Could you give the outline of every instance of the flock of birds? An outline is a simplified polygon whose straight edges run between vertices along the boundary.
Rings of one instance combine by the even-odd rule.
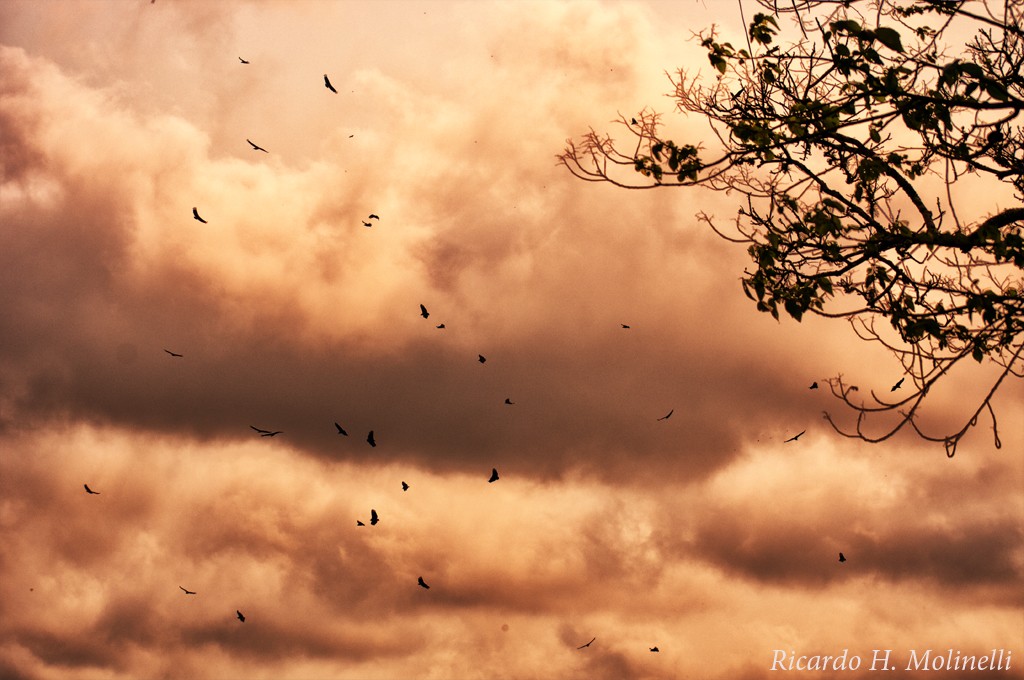
[[[274,437],[284,433],[279,430],[268,430],[249,425],[261,437]],[[376,510],[371,507],[369,524],[375,527],[381,519]],[[327,74],[323,74],[324,85],[331,92],[337,94],[338,92],[331,82]],[[204,224],[208,224],[207,220],[200,216],[197,206],[192,208],[192,218]],[[372,227],[373,223],[367,220],[380,220],[380,216],[371,213],[362,223],[364,227]],[[246,138],[253,151],[269,153],[268,150]],[[487,483],[493,483],[499,480],[499,472],[493,467]],[[365,441],[372,447],[376,447],[374,431],[370,430]],[[421,318],[428,319],[430,314],[425,305],[420,303],[419,308]],[[348,436],[348,432],[336,421],[334,424],[338,434],[342,436]],[[807,431],[803,431],[785,440],[784,443],[795,442]],[[417,585],[425,589],[431,588],[420,575],[417,579]],[[164,348],[165,352],[173,358],[184,358],[182,354]],[[656,419],[658,422],[667,420],[674,414],[674,407],[667,414]],[[895,391],[902,386],[905,378],[901,378],[892,386],[890,391]],[[179,585],[179,589],[187,596],[196,595],[196,591],[189,590]],[[596,639],[594,636],[590,641],[576,648],[578,650],[589,648]],[[85,483],[84,488],[88,495],[100,495],[100,492],[94,491]],[[236,618],[243,623],[247,620],[241,611],[236,610]],[[402,491],[408,491],[409,485],[404,479],[401,484]],[[838,558],[840,563],[846,563],[847,559],[841,551]],[[488,360],[481,353],[478,357],[478,362],[483,364]],[[356,527],[366,527],[365,523],[357,518]],[[510,398],[506,398],[504,404],[509,405],[516,404]],[[654,654],[660,651],[658,646],[648,648]],[[808,389],[818,389],[818,382],[813,382]],[[240,64],[247,65],[251,62],[239,57]],[[446,329],[445,323],[436,325],[436,329]],[[622,329],[631,329],[630,324],[620,324]],[[856,386],[850,390],[857,390]]]

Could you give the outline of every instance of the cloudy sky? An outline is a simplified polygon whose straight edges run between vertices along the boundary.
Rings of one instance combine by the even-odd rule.
[[[769,678],[774,654],[862,656],[890,648],[902,678],[909,650],[1013,655],[1007,678],[1024,678],[1024,430],[1022,381],[1008,383],[995,400],[1003,446],[996,450],[987,421],[965,438],[955,458],[910,436],[872,445],[839,437],[822,418],[822,410],[845,414],[827,392],[807,387],[839,374],[866,390],[886,390],[903,372],[897,361],[835,320],[776,321],[756,311],[739,286],[746,253],[700,227],[693,214],[735,215],[735,197],[690,191],[632,192],[578,181],[555,162],[567,139],[649,106],[673,117],[666,70],[708,68],[690,35],[716,21],[732,32],[740,23],[734,2],[434,2],[5,0],[0,11],[0,676],[14,679],[121,678]],[[958,422],[991,373],[977,366],[933,400],[932,422]],[[700,134],[700,121],[673,118],[676,129]]]

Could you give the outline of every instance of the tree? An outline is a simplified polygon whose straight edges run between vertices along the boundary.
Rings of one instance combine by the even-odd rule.
[[[698,220],[729,241],[746,244],[753,265],[743,273],[742,288],[760,310],[779,318],[780,309],[798,321],[807,313],[848,320],[862,339],[880,342],[899,358],[913,384],[867,401],[840,375],[828,381],[833,394],[856,412],[856,424],[843,426],[826,413],[826,420],[842,435],[881,442],[908,426],[925,439],[944,443],[948,457],[985,410],[990,414],[996,448],[1001,445],[991,399],[1006,378],[1024,376],[1024,278],[1024,174],[1024,133],[1019,122],[1024,106],[1024,5],[1010,0],[997,8],[989,2],[862,0],[758,0],[761,10],[750,22],[744,50],[721,40],[715,27],[698,35],[714,71],[713,82],[680,70],[670,78],[678,111],[704,117],[717,141],[713,148],[661,138],[661,115],[647,109],[614,122],[626,130],[628,147],[592,129],[579,141],[569,140],[558,160],[579,178],[638,190],[701,185],[743,197],[728,231],[711,215],[699,213]],[[994,362],[998,374],[977,408],[971,408],[960,428],[934,433],[921,424],[920,411],[930,389],[960,361]],[[976,215],[954,194],[956,181],[986,179],[984,212]],[[868,432],[867,421],[882,422],[881,434]],[[794,36],[783,46],[780,21]]]

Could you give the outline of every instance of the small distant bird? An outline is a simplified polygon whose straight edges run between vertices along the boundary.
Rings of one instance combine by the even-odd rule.
[[[815,380],[810,386],[809,389],[814,390],[814,389],[818,389],[818,384]]]
[[[482,355],[478,355],[478,362],[482,364],[486,362],[486,358]]]
[[[514,405],[514,403],[510,398],[506,398],[504,403],[507,405]]]
[[[901,378],[892,386],[890,391],[895,391],[901,387],[905,379],[906,378]]]
[[[84,488],[87,493],[87,494],[96,495],[100,495],[100,492],[96,492],[90,489],[88,485],[84,483]]]
[[[379,521],[379,519],[378,515],[374,509],[371,509],[371,518],[370,522],[371,526],[375,526]]]
[[[362,221],[362,225],[369,228],[372,227],[372,223],[366,222],[367,221]]]
[[[257,145],[247,138],[246,141],[250,144],[253,149],[254,150],[258,151],[262,151],[266,153],[269,153],[266,149],[262,147]]]
[[[362,521],[358,520],[357,521],[357,527],[360,526],[365,526],[365,525]]]
[[[341,425],[336,422],[335,421],[335,426],[337,429],[339,435],[348,436],[348,435],[347,431],[340,426]]]
[[[859,388],[856,386],[852,386],[848,389],[848,393],[849,392],[859,391]]]
[[[631,327],[630,325],[624,324],[620,324],[623,329],[630,329]]]
[[[374,436],[374,432],[372,430],[368,432],[367,441],[371,447],[376,447],[376,444]]]
[[[430,587],[429,585],[425,583],[425,582],[422,576],[418,577],[418,585],[424,588],[425,589],[429,589]]]
[[[183,356],[182,354],[176,353],[166,349],[164,349],[164,351],[173,357],[179,357],[179,358]]]
[[[378,215],[374,214],[370,214],[367,219],[375,219],[379,220],[380,218]]]
[[[194,595],[197,593],[194,591],[190,591],[186,589],[183,587],[179,586],[180,589],[183,590],[186,595]]]
[[[445,329],[446,327],[444,323],[443,323],[436,326],[437,329]]]
[[[847,560],[842,552],[840,552],[839,555],[839,560],[837,560],[841,563],[847,561]]]
[[[240,57],[238,57],[241,64],[249,64],[250,62]]]
[[[236,615],[239,620],[244,623],[245,622],[245,618],[243,614],[240,611],[236,610]]]
[[[409,489],[409,485],[404,481],[403,482],[402,480],[401,485],[403,491],[407,491]]]
[[[428,311],[423,304],[419,305],[421,312],[421,316],[425,319],[429,318],[429,313]]]
[[[638,125],[638,122],[636,118],[634,116],[631,120],[631,124],[634,125]],[[657,650],[653,650],[651,651],[655,651]]]
[[[667,420],[669,418],[673,415],[674,411],[674,409],[672,409],[664,416],[656,419],[659,421]]]
[[[269,431],[258,428],[254,426],[250,426],[253,430],[259,433],[261,437],[272,437],[277,435],[283,433],[283,431]]]
[[[324,74],[324,79],[325,87],[334,93],[337,93],[337,91],[333,86],[330,81],[327,75],[328,74]]]
[[[660,651],[658,647],[656,646],[651,648],[650,647],[650,652],[658,652]]]
[[[492,483],[498,480],[499,478],[498,472],[497,472],[496,468],[492,468],[492,473],[488,481],[490,483]]]
[[[592,640],[585,644],[578,647],[576,648],[578,649],[582,649],[590,646],[596,639],[596,637],[595,636]]]
[[[807,431],[805,430],[784,441],[783,443],[789,443],[787,442],[797,441],[799,438],[801,436]]]
[[[208,222],[206,220],[199,216],[198,212],[196,207],[193,207],[193,218],[205,224]]]

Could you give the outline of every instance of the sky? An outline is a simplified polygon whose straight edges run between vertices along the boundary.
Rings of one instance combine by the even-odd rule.
[[[691,35],[715,22],[738,36],[738,6],[730,2],[434,2],[6,0],[0,7],[0,676],[14,680],[159,678],[434,679],[507,678],[773,679],[775,654],[861,657],[859,671],[789,673],[801,677],[866,677],[875,650],[890,650],[900,677],[955,676],[904,670],[910,651],[977,655],[1005,649],[1011,666],[993,677],[1024,679],[1024,387],[1011,379],[995,398],[1002,448],[982,420],[950,460],[939,446],[904,435],[875,445],[841,437],[821,418],[824,410],[850,422],[839,401],[809,385],[835,376],[883,393],[903,374],[897,360],[835,319],[776,320],[757,312],[739,286],[747,254],[701,226],[694,214],[736,215],[736,197],[691,189],[639,192],[579,181],[555,162],[566,141],[651,106],[682,134],[702,135],[701,121],[674,114],[667,71],[710,68]],[[930,423],[960,423],[993,373],[973,365],[931,399]]]

